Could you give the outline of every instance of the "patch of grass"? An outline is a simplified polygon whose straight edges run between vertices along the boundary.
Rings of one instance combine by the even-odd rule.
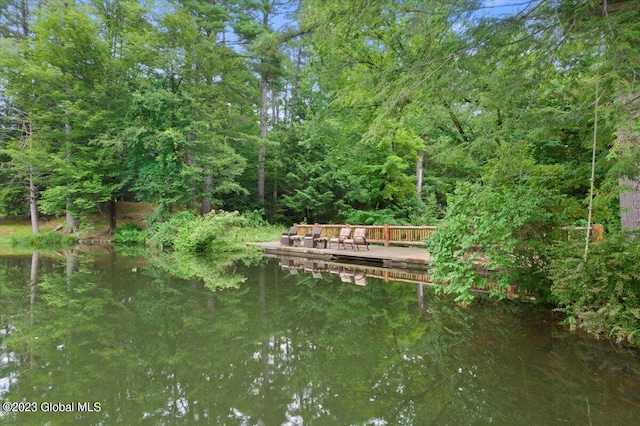
[[[32,235],[31,223],[29,218],[19,217],[0,217],[0,247],[11,246],[10,241],[11,237],[19,237]],[[132,222],[144,227],[144,221],[146,216],[154,211],[154,205],[149,203],[127,202],[117,202],[117,220],[118,226],[128,222]],[[99,235],[103,236],[107,233],[109,225],[109,213],[106,208],[103,212],[81,219],[81,228],[77,235],[81,238],[88,238],[92,236]],[[40,232],[43,234],[54,230],[65,225],[65,217],[42,217],[39,222]]]
[[[35,235],[12,236],[10,240],[12,248],[56,249],[61,248],[72,248],[76,243],[76,239],[69,235],[65,235],[54,232],[48,232]]]
[[[11,237],[15,237],[32,235],[32,231],[30,219],[20,218],[0,218],[0,239],[7,239]],[[48,220],[44,219],[40,221],[40,232],[49,232],[56,228],[60,223],[56,220]]]
[[[37,237],[32,232],[31,223],[29,219],[21,218],[0,218],[0,253],[10,253],[15,254],[23,250],[27,253],[33,252],[33,248],[44,248],[40,242],[34,242]],[[47,220],[45,219],[40,222],[39,226],[41,234],[54,233],[54,229],[61,224],[60,220]],[[51,241],[51,237],[47,237],[47,241]],[[43,243],[48,246],[49,242]],[[52,249],[57,247],[48,247]]]
[[[279,241],[282,233],[286,232],[286,229],[280,226],[274,225],[264,225],[266,226],[242,228],[238,228],[234,236],[237,241],[244,242],[266,242]]]

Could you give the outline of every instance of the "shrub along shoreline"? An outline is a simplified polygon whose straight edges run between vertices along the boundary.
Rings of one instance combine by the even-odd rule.
[[[142,245],[161,250],[170,250],[181,253],[198,254],[207,254],[244,251],[248,250],[246,242],[270,241],[277,240],[283,231],[282,226],[272,225],[263,220],[258,213],[249,213],[241,214],[237,212],[215,211],[205,215],[197,215],[188,211],[183,211],[160,218],[151,217],[145,228],[136,223],[128,222],[122,225],[116,232],[114,239],[115,244],[132,245]]]

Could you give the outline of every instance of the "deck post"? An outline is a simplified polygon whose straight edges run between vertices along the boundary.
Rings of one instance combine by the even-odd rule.
[[[600,241],[603,239],[604,233],[604,226],[599,224],[596,224],[592,225],[591,230],[593,237],[594,241]]]
[[[390,234],[389,225],[387,224],[384,225],[383,233],[384,245],[385,247],[389,247],[390,245]]]

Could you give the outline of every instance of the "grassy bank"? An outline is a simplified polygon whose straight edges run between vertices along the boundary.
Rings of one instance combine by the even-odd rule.
[[[197,252],[238,250],[248,242],[273,241],[278,240],[284,228],[266,223],[254,214],[240,215],[230,213],[212,215],[206,220],[199,216],[182,212],[154,222],[149,226],[148,219],[154,211],[154,206],[146,203],[119,202],[117,206],[117,221],[118,227],[116,235],[109,235],[109,221],[108,212],[83,218],[80,223],[80,230],[70,235],[64,231],[65,217],[56,217],[40,218],[40,235],[34,237],[29,218],[12,218],[0,217],[0,253],[23,251],[28,252],[34,248],[43,249],[49,248],[56,249],[71,246],[79,242],[94,242],[124,244],[134,244],[181,250],[189,252]]]
[[[113,236],[108,234],[109,226],[109,219],[108,212],[103,212],[80,219],[80,230],[70,236],[64,231],[65,223],[65,217],[42,217],[39,221],[40,236],[34,238],[30,219],[22,217],[0,217],[0,253],[10,251],[14,253],[18,250],[30,251],[35,248],[67,246],[81,240],[98,240],[107,242],[112,240]],[[144,224],[144,218],[153,211],[153,206],[148,203],[119,202],[117,206],[117,218],[118,224],[129,222]]]

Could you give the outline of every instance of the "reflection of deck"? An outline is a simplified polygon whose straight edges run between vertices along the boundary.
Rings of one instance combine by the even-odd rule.
[[[343,249],[321,249],[302,247],[284,246],[277,242],[270,242],[266,243],[256,243],[261,247],[269,254],[289,256],[297,256],[312,259],[317,259],[351,263],[360,263],[388,268],[401,268],[421,270],[429,269],[430,264],[430,257],[428,252],[425,248],[411,247],[387,247],[370,245],[370,251],[363,248],[357,250],[349,248]]]
[[[317,279],[322,279],[326,276],[338,276],[343,283],[352,283],[363,286],[367,285],[367,278],[377,278],[386,281],[396,281],[423,284],[430,284],[430,277],[426,271],[396,269],[379,267],[377,266],[328,261],[295,256],[267,255],[279,258],[281,268],[289,271],[292,275],[297,275],[303,272],[311,275]]]
[[[293,274],[304,272],[313,274],[314,278],[321,278],[323,273],[336,274],[345,282],[349,281],[361,285],[366,285],[366,277],[377,278],[387,281],[397,281],[421,284],[432,284],[428,271],[431,265],[431,261],[428,251],[424,248],[370,246],[370,250],[334,249],[320,249],[290,246],[283,246],[278,242],[254,244],[263,248],[268,256],[280,258],[281,267],[288,270]],[[510,299],[519,297],[516,285],[512,285],[505,289],[505,296]],[[487,287],[480,288],[473,286],[471,292],[487,292],[496,286],[492,284]]]
[[[309,258],[296,255],[267,254],[267,256],[278,258],[282,269],[287,270],[294,275],[298,275],[303,272],[312,276],[317,279],[323,279],[327,274],[339,277],[343,283],[354,283],[361,286],[367,286],[367,278],[375,278],[387,281],[405,282],[423,285],[433,285],[427,270],[391,268],[375,266],[368,264],[361,264],[322,260],[317,258]],[[512,285],[503,290],[506,298],[513,299],[520,297],[517,287]],[[472,287],[470,291],[476,293],[487,293],[495,286],[491,286],[482,288]]]

